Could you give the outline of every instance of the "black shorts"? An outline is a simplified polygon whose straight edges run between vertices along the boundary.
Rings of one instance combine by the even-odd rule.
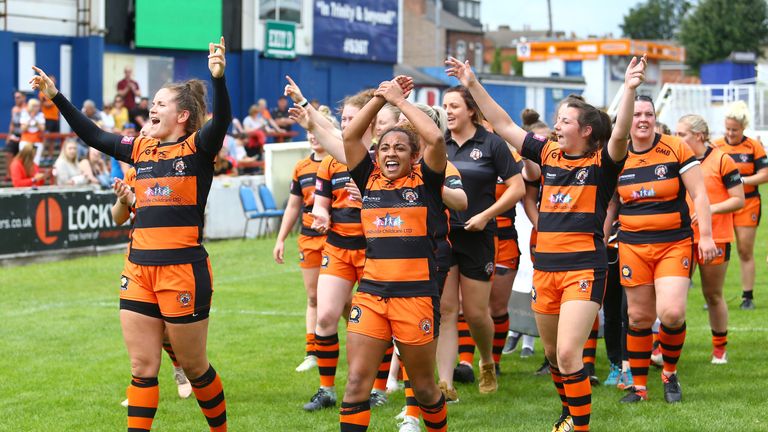
[[[471,279],[483,281],[488,281],[492,278],[495,267],[495,245],[496,237],[494,233],[487,229],[479,232],[472,232],[459,228],[455,228],[449,233],[449,237],[452,247],[451,262],[451,266],[458,265],[460,274]]]

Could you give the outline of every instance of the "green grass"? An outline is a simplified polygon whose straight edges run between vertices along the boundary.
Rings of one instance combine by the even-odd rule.
[[[0,431],[125,431],[125,409],[119,405],[129,381],[129,363],[122,339],[118,317],[119,276],[124,258],[119,254],[0,269],[0,396]],[[338,410],[307,414],[301,408],[318,386],[316,371],[300,374],[292,371],[303,357],[305,296],[297,265],[277,266],[270,257],[274,239],[212,242],[207,245],[214,268],[215,291],[209,339],[209,355],[225,384],[230,431],[338,431]],[[672,407],[664,403],[657,370],[651,370],[650,402],[630,407],[617,403],[622,394],[614,388],[594,388],[592,430],[673,431],[768,431],[768,422],[761,416],[766,404],[768,325],[768,292],[765,273],[766,232],[764,223],[758,236],[756,258],[758,264],[757,311],[739,311],[738,257],[734,250],[726,291],[730,312],[729,365],[717,367],[710,364],[710,334],[699,288],[689,294],[688,335],[679,367],[685,402]],[[461,402],[449,408],[449,427],[456,431],[546,431],[559,414],[559,401],[550,379],[531,375],[543,358],[538,345],[535,357],[523,360],[516,355],[503,356],[499,392],[491,396],[479,395],[475,386],[459,386]],[[161,400],[153,431],[199,431],[208,429],[194,399],[180,400],[176,395],[169,361],[164,358],[160,376]],[[371,431],[396,431],[394,417],[403,405],[402,391],[391,397],[389,405],[373,410]],[[346,370],[343,339],[337,387],[340,396],[344,385]],[[601,378],[608,374],[604,346],[600,340],[597,365]],[[296,256],[293,248],[285,256]]]

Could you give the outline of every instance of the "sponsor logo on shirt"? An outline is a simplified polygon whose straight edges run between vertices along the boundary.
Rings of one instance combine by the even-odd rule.
[[[319,179],[317,179],[315,183],[315,189],[318,191],[322,191],[323,189],[322,185],[322,181]]]
[[[550,203],[555,204],[567,204],[571,202],[572,198],[569,194],[557,193],[556,194],[552,194],[549,199]]]
[[[632,192],[631,197],[634,199],[639,199],[646,198],[655,197],[655,191],[653,188],[647,189],[641,186],[640,190],[634,191]]]
[[[403,220],[398,216],[393,218],[388,212],[384,217],[379,217],[372,223],[378,228],[392,228],[390,227],[398,228],[404,224]]]
[[[171,195],[172,189],[168,186],[160,186],[157,182],[154,186],[150,187],[145,191],[145,195],[149,198],[154,197],[167,197]]]
[[[135,139],[135,137],[123,136],[121,139],[121,144],[129,145],[132,144]]]

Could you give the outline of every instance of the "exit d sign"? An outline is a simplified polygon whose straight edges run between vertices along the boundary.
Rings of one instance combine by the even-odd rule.
[[[267,21],[266,24],[264,56],[269,58],[292,59],[296,58],[295,45],[295,23],[278,21]]]

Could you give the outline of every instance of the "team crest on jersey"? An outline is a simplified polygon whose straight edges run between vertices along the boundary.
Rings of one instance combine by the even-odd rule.
[[[662,179],[666,178],[668,171],[667,167],[664,165],[658,165],[655,169],[654,173],[659,178],[657,179]]]
[[[322,181],[319,179],[317,179],[315,183],[315,187],[316,191],[321,191],[323,190],[322,185]]]
[[[432,321],[427,318],[423,318],[419,323],[419,327],[425,336],[431,333],[432,329]]]
[[[584,293],[588,290],[590,285],[590,281],[588,280],[580,280],[579,283],[579,291]]]
[[[470,153],[470,158],[474,159],[472,160],[477,160],[481,158],[483,155],[482,151],[476,148],[474,148]]]
[[[688,269],[690,265],[689,258],[687,257],[683,257],[681,261],[682,265],[684,269]]]
[[[183,175],[186,169],[186,165],[183,159],[179,158],[178,158],[174,160],[173,167],[174,171],[179,175]]]
[[[302,250],[301,252],[300,250],[299,254],[299,258],[300,262],[304,262],[305,258],[305,256]]]
[[[537,299],[537,293],[536,288],[532,286],[531,291],[531,298],[533,303],[535,303]]]
[[[556,194],[552,194],[549,199],[550,203],[553,204],[567,204],[571,202],[572,198],[569,194],[557,193]]]
[[[623,265],[621,271],[622,277],[626,279],[631,279],[632,277],[632,269],[627,265]]]
[[[401,193],[402,198],[410,203],[415,203],[418,199],[419,197],[417,192],[413,189],[407,188],[409,189],[404,189]]]
[[[388,212],[384,217],[379,217],[372,223],[378,228],[398,228],[403,225],[404,222],[402,220],[399,216],[395,217],[391,216]]]
[[[757,222],[758,221],[758,217],[756,213],[751,213],[751,219],[753,222]]]
[[[122,275],[121,274],[120,283],[120,290],[126,291],[128,288],[129,279],[126,276]]]
[[[494,267],[494,263],[492,262],[488,262],[485,266],[485,268],[484,269],[487,275],[491,275],[493,273]]]
[[[362,314],[362,310],[361,309],[358,305],[354,305],[350,310],[349,322],[351,323],[358,324]]]
[[[746,154],[741,154],[740,153],[739,158],[742,163],[744,163],[748,162],[748,155]]]
[[[323,268],[327,268],[329,263],[329,258],[327,255],[323,255],[322,258],[321,263],[321,267]]]
[[[183,307],[187,307],[191,305],[192,298],[192,294],[188,291],[182,291],[177,294],[177,300],[182,306]]]
[[[576,179],[577,183],[581,185],[585,184],[586,181],[588,177],[588,169],[586,168],[581,168],[576,174]]]
[[[722,248],[718,247],[717,246],[716,252],[716,256],[719,257],[723,256],[724,252]]]

